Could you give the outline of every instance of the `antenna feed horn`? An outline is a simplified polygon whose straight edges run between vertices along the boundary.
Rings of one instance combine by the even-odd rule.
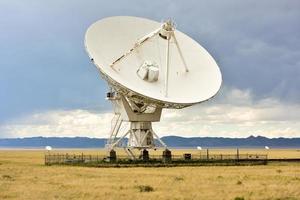
[[[161,29],[159,33],[159,36],[163,38],[164,39],[168,40],[172,37],[172,33],[173,33],[175,29],[175,25],[174,24],[171,20],[167,20],[166,22],[162,24]]]

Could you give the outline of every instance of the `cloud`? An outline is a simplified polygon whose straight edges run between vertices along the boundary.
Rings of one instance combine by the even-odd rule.
[[[84,34],[89,25],[95,21],[108,16],[119,15],[130,15],[144,17],[159,21],[169,18],[174,19],[179,30],[185,32],[201,44],[216,58],[223,75],[223,88],[217,98],[203,104],[180,110],[165,110],[160,123],[154,123],[154,128],[159,135],[167,135],[174,134],[186,136],[223,136],[240,137],[257,134],[273,137],[284,136],[290,137],[299,136],[300,72],[300,2],[296,0],[286,1],[276,0],[256,1],[246,0],[242,1],[234,0],[221,1],[209,0],[192,0],[188,2],[178,0],[142,1],[134,0],[129,3],[125,1],[75,1],[71,3],[57,0],[45,2],[34,0],[24,2],[15,0],[1,0],[0,5],[0,100],[0,137],[19,137],[43,135],[48,136],[75,136],[106,137],[110,129],[111,107],[104,99],[104,94],[107,89],[106,83],[100,79],[96,69],[90,63],[83,44]]]
[[[81,110],[77,109],[75,110],[58,110],[36,113],[11,121],[4,125],[0,127],[0,132],[2,137],[18,137],[41,136],[59,136],[57,137],[68,136],[70,137],[75,136],[102,137],[108,136],[107,135],[110,127],[110,123],[113,116],[113,113],[97,113],[91,112],[87,110]]]
[[[235,88],[227,90],[226,98],[216,98],[209,102],[178,110],[163,110],[161,122],[153,123],[154,130],[161,136],[171,135],[188,136],[208,136],[231,137],[247,137],[251,135],[261,135],[271,137],[300,137],[300,105],[296,104],[283,104],[278,100],[270,98],[263,99],[259,101],[254,101],[253,96],[250,90],[243,91]],[[16,119],[0,126],[1,137],[16,137],[43,136],[77,136],[100,137],[108,137],[113,116],[112,112],[97,113],[86,110],[77,109],[75,110],[56,110],[31,114],[22,118]],[[129,124],[125,124],[121,129],[123,133],[127,130]]]
[[[276,99],[271,98],[267,98],[255,101],[251,92],[248,90],[243,91],[238,89],[227,90],[227,93],[223,99],[219,98],[206,103],[201,104],[186,108],[182,110],[164,110],[161,121],[156,127],[160,130],[163,135],[173,134],[187,136],[208,136],[231,137],[246,137],[250,135],[261,135],[271,137],[300,137],[300,104],[285,104]]]
[[[91,65],[84,49],[83,40],[86,29],[95,21],[108,16],[121,15],[130,15],[144,17],[159,21],[169,18],[174,19],[179,29],[192,37],[205,47],[216,59],[219,64],[223,74],[224,85],[244,90],[251,89],[253,98],[261,100],[267,97],[278,99],[283,103],[299,103],[300,69],[300,28],[299,24],[300,12],[300,2],[293,0],[289,1],[271,0],[267,1],[235,0],[220,1],[210,0],[192,0],[188,2],[175,0],[137,1],[75,1],[71,2],[55,0],[46,2],[34,0],[24,2],[15,0],[1,0],[0,5],[0,100],[0,124],[10,118],[14,118],[36,112],[52,110],[100,108],[101,112],[109,108],[103,97],[106,87],[105,82],[99,79],[96,69]]]

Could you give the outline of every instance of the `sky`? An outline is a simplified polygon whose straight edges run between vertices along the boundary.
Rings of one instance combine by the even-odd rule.
[[[111,103],[105,100],[107,85],[100,77],[96,69],[91,63],[84,47],[84,35],[88,27],[96,21],[109,16],[124,15],[143,17],[158,21],[169,19],[175,20],[178,29],[197,41],[213,55],[222,71],[223,85],[217,96],[210,101],[180,110],[164,110],[161,121],[153,124],[155,132],[160,136],[173,135],[188,137],[198,136],[225,137],[247,137],[251,135],[260,135],[268,137],[300,137],[300,2],[296,0],[265,0],[259,1],[241,0],[192,0],[188,1],[176,0],[160,0],[144,1],[140,0],[124,1],[76,0],[68,1],[54,0],[50,1],[30,0],[23,1],[15,0],[0,0],[0,138],[43,136],[82,136],[103,138],[108,136],[113,115]],[[121,130],[125,132],[129,125],[125,124]]]

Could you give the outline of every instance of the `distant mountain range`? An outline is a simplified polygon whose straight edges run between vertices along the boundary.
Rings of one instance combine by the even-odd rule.
[[[285,148],[290,147],[296,148],[300,147],[300,138],[268,138],[260,136],[252,136],[245,138],[232,138],[210,137],[192,137],[188,138],[175,136],[168,136],[160,138],[170,147],[178,147],[182,148],[187,147],[195,147],[200,146],[203,148],[216,148],[220,147],[227,148],[238,147],[249,148],[258,147],[263,148],[268,145],[271,148]],[[0,148],[43,148],[46,146],[51,146],[54,148],[104,148],[107,139],[96,138],[80,137],[32,137],[30,138],[14,138],[0,139]]]

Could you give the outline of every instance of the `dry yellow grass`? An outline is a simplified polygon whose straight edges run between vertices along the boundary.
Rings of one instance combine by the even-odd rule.
[[[33,151],[9,150],[0,150],[0,199],[153,199],[157,200],[162,199],[234,199],[237,197],[241,197],[254,200],[259,199],[280,199],[289,200],[300,199],[300,164],[295,163],[270,165],[264,166],[250,166],[236,167],[238,166],[198,167],[158,168],[95,168],[64,166],[44,166],[43,161],[44,151],[32,150]],[[295,150],[270,150],[268,154],[278,157],[299,157],[299,151]],[[153,188],[153,191],[147,192],[141,191],[141,186],[149,186]],[[73,150],[73,152],[96,153],[98,150]],[[181,150],[176,153],[186,152],[188,150]]]

